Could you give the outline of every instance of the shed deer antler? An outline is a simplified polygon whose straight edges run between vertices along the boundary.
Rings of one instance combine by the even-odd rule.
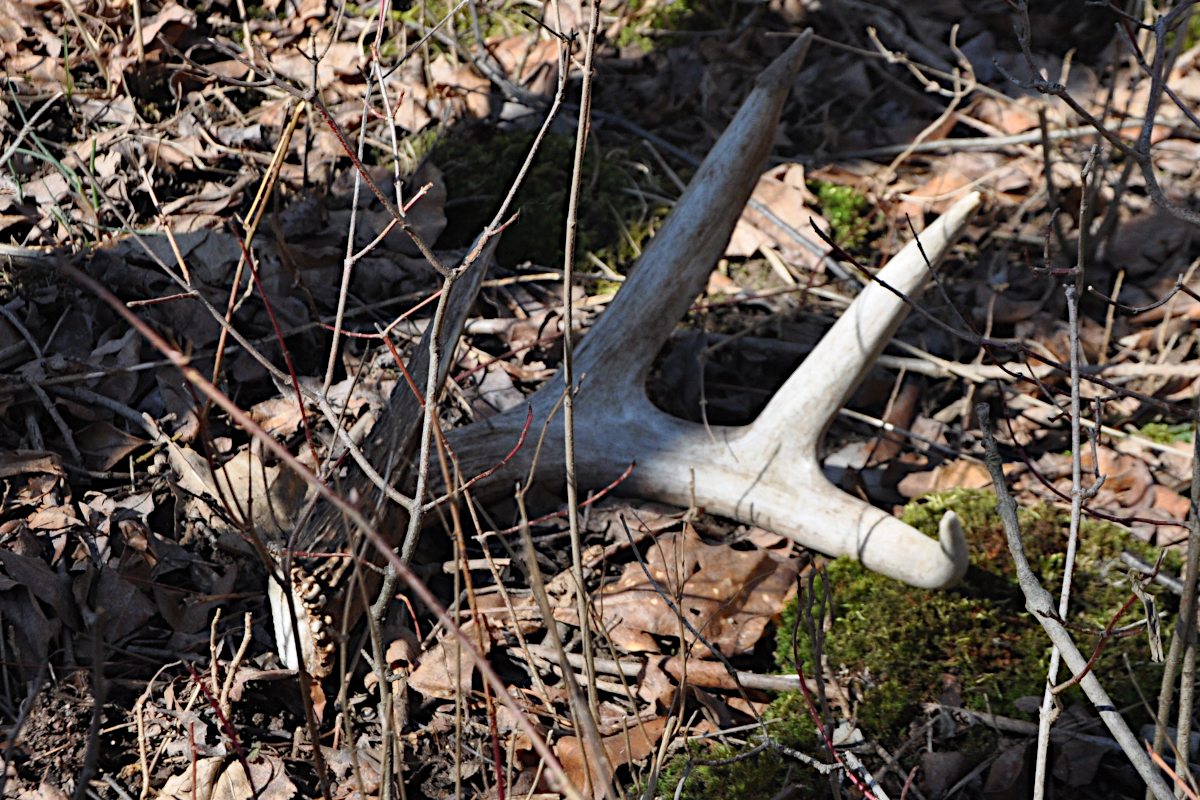
[[[968,566],[968,549],[957,523],[948,519],[937,542],[887,513],[840,490],[825,478],[816,453],[830,422],[867,373],[907,313],[909,305],[878,283],[868,285],[774,396],[753,424],[742,427],[711,427],[675,418],[652,405],[644,386],[653,361],[680,320],[703,289],[769,156],[783,103],[807,46],[804,39],[761,74],[753,91],[707,158],[609,307],[583,341],[576,356],[577,386],[575,429],[576,469],[580,486],[607,486],[636,460],[636,467],[620,487],[621,493],[683,506],[693,502],[711,512],[774,531],[828,555],[856,557],[868,568],[921,588],[944,588],[962,579]],[[494,418],[446,433],[465,476],[480,473],[502,460],[526,423],[526,408],[517,408]],[[962,232],[981,199],[974,192],[957,203],[919,236],[932,265],[936,265]],[[879,280],[910,297],[919,294],[930,269],[914,240],[878,274]],[[562,425],[550,424],[538,462],[537,478],[565,481]],[[474,494],[508,490],[529,471],[534,449],[526,447],[503,468],[473,488]],[[556,406],[564,388],[559,377],[548,382],[529,398],[537,431]]]
[[[876,507],[838,489],[825,476],[816,454],[829,424],[866,374],[908,311],[907,304],[877,283],[869,284],[784,384],[753,423],[743,427],[710,427],[673,417],[654,406],[646,396],[645,378],[675,324],[700,290],[720,251],[695,254],[666,247],[654,251],[648,247],[641,263],[580,347],[576,366],[583,378],[577,389],[575,427],[577,476],[581,486],[607,486],[635,461],[636,467],[620,486],[620,493],[682,506],[693,502],[707,511],[774,531],[828,555],[854,557],[873,570],[921,588],[945,588],[961,580],[968,566],[968,549],[958,524],[947,519],[938,542]],[[526,423],[527,409],[518,408],[491,419],[446,433],[464,475],[478,474],[502,460]],[[962,199],[919,237],[934,263],[951,247],[979,202],[978,194]],[[915,241],[910,243],[879,273],[878,279],[911,297],[918,294],[929,272]],[[536,471],[539,480],[565,481],[562,427],[549,425]],[[533,448],[524,448],[507,465],[471,489],[476,495],[509,489],[529,471]],[[563,390],[561,380],[551,380],[529,398],[536,431],[554,410]],[[665,225],[650,247],[654,248],[668,236]],[[688,210],[686,196],[675,211]]]
[[[881,510],[840,491],[824,477],[816,451],[832,419],[868,371],[908,311],[906,303],[877,283],[869,284],[750,426],[710,428],[675,418],[656,408],[646,396],[645,381],[653,360],[706,283],[770,155],[784,103],[812,37],[808,31],[756,79],[754,89],[694,177],[608,309],[585,338],[576,355],[576,469],[580,486],[606,486],[636,461],[637,466],[619,488],[622,493],[684,506],[693,501],[711,512],[772,530],[826,554],[856,557],[869,568],[919,587],[942,588],[961,580],[969,564],[965,540],[953,514],[944,519],[939,540],[933,540]],[[527,408],[446,432],[463,475],[481,474],[506,458],[527,423]],[[408,386],[401,381],[369,440],[367,454],[394,465],[411,462],[419,412]],[[971,193],[920,235],[924,249],[935,266],[962,232],[980,197]],[[877,277],[910,297],[920,293],[929,269],[915,242],[905,247]],[[477,497],[499,496],[528,474],[535,449],[526,445],[501,468],[472,488]],[[292,578],[297,608],[326,630],[332,608],[315,580],[303,572]],[[443,333],[443,353],[456,341],[480,280],[476,276],[457,285]],[[564,481],[562,426],[550,424],[538,463],[537,478]],[[293,540],[296,550],[316,550],[341,525],[335,514],[317,513]],[[549,381],[529,398],[537,431],[552,414],[564,389],[560,379]],[[296,665],[286,607],[276,586],[271,601],[285,659]],[[355,470],[341,484],[367,499],[380,494]],[[322,675],[318,646],[301,636],[307,667]],[[424,386],[424,340],[409,371]],[[346,571],[325,569],[331,578]]]

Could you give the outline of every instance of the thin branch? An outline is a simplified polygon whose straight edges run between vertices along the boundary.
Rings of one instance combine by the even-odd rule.
[[[1008,489],[997,444],[991,429],[990,410],[986,404],[978,404],[976,411],[985,442],[987,464],[997,496],[997,511],[1004,526],[1019,585],[1026,600],[1026,608],[1041,625],[1073,674],[1083,672],[1087,663],[1064,626],[1055,619],[1055,603],[1030,566],[1024,550],[1017,514],[1017,506]],[[1173,794],[1114,705],[1094,673],[1088,672],[1080,682],[1081,687],[1143,780],[1149,786],[1157,800],[1172,800]]]

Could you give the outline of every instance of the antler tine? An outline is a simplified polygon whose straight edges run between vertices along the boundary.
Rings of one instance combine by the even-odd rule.
[[[888,288],[895,289],[913,300],[919,296],[930,275],[961,235],[982,200],[979,192],[972,192],[958,201],[917,238],[908,243],[877,275],[877,280],[866,287],[773,397],[752,425],[748,437],[763,442],[787,440],[790,450],[815,452],[836,412],[845,404],[874,364],[909,311],[909,304]],[[824,425],[813,425],[813,419],[822,421]]]
[[[698,294],[702,292],[713,267],[726,248],[731,233],[770,155],[784,102],[813,39],[809,28],[756,79],[755,87],[706,158],[610,306],[584,340],[576,356],[577,374],[588,375],[589,392],[623,392],[643,383],[652,362]]]
[[[576,355],[576,369],[582,380],[576,413],[578,447],[587,451],[590,430],[620,429],[624,418],[657,411],[645,398],[644,379],[653,360],[704,284],[722,253],[759,176],[774,141],[782,108],[813,37],[808,29],[755,81],[755,87],[666,219],[609,308],[584,339]],[[525,424],[525,408],[518,408],[471,426],[446,432],[464,474],[477,474],[492,467],[508,453]],[[481,496],[510,491],[514,480],[524,480],[534,458],[534,447],[526,446],[493,475],[472,489]],[[563,474],[561,425],[548,426],[538,468],[539,478],[561,479]],[[546,423],[561,398],[564,386],[556,377],[530,396],[535,431]],[[597,480],[604,470],[583,451],[576,457],[580,481]],[[624,454],[628,448],[601,448],[605,455]],[[628,459],[603,482],[609,482],[629,465]]]

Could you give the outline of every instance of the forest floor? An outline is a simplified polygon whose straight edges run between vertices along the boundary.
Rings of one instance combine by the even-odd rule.
[[[244,0],[0,0],[0,481],[0,723],[3,797],[47,798],[536,797],[563,796],[530,739],[429,610],[409,593],[374,627],[361,623],[334,634],[333,667],[312,682],[288,667],[268,603],[268,570],[233,507],[265,475],[271,502],[298,509],[311,499],[246,426],[210,402],[112,306],[59,269],[70,263],[104,285],[291,453],[313,467],[335,450],[334,425],[253,357],[253,347],[298,384],[325,392],[340,425],[362,437],[396,390],[434,310],[440,278],[356,175],[348,147],[390,199],[407,198],[410,223],[447,263],[457,263],[503,202],[559,86],[560,33],[576,32],[591,10],[576,0],[421,0],[408,3]],[[663,411],[706,425],[747,425],[863,288],[859,272],[832,258],[816,226],[866,268],[877,269],[969,191],[983,191],[985,205],[941,266],[942,285],[923,299],[931,315],[1066,364],[1071,340],[1064,280],[1082,257],[1081,357],[1122,391],[1086,386],[1087,417],[1103,428],[1083,456],[1085,470],[1108,477],[1087,506],[1069,620],[1085,632],[1105,628],[1131,596],[1135,575],[1168,551],[1151,593],[1173,631],[1191,497],[1200,300],[1173,291],[1178,283],[1200,290],[1200,235],[1151,197],[1191,209],[1200,181],[1200,28],[1188,13],[1166,42],[1172,102],[1160,102],[1128,39],[1150,60],[1155,43],[1123,13],[1077,0],[1032,3],[1028,54],[1019,42],[1020,16],[1002,2],[603,0],[578,218],[574,320],[585,341],[765,67],[808,26],[817,34],[785,108],[771,157],[708,284],[653,365],[648,394]],[[1072,481],[1070,422],[1056,405],[1069,377],[1051,368],[1023,381],[989,351],[913,313],[831,426],[821,455],[831,481],[935,537],[944,510],[963,519],[973,560],[965,582],[948,591],[914,589],[751,524],[623,496],[621,485],[580,486],[584,577],[597,605],[593,716],[622,797],[862,797],[842,769],[831,779],[795,755],[832,763],[809,712],[824,718],[840,761],[853,757],[889,797],[1026,798],[1050,645],[1021,598],[996,510],[975,403],[990,404],[1035,570],[1053,593],[1062,582]],[[572,62],[562,108],[524,179],[441,391],[436,420],[446,430],[518,408],[562,366],[563,256],[580,96],[579,63]],[[445,504],[432,514],[411,565],[469,632],[575,785],[606,795],[584,757],[558,660],[521,557],[519,505],[508,496],[459,519]],[[1052,790],[1074,797],[1141,797],[1145,788],[1077,689],[1068,690],[1050,754]],[[551,625],[584,673],[564,488],[548,483],[524,495],[538,562],[556,607]],[[1135,732],[1148,725],[1163,673],[1142,630],[1107,645],[1094,667]],[[651,579],[678,567],[665,594],[707,597],[704,644],[687,634]],[[1156,185],[1082,114],[1131,144],[1144,132]],[[1064,86],[1075,104],[1021,86],[1033,69]],[[713,646],[754,682],[734,688]],[[224,312],[237,342],[197,298]],[[329,357],[340,302],[343,334]],[[346,285],[342,263],[362,250]]]

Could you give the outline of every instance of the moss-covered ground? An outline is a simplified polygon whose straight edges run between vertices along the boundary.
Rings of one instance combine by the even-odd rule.
[[[590,147],[583,164],[576,261],[589,272],[594,272],[588,252],[620,272],[641,252],[641,247],[669,210],[668,198],[676,193],[663,187],[645,161],[650,154],[632,152],[622,147],[605,148],[600,144]],[[450,136],[434,152],[434,162],[443,170],[451,203],[447,207],[448,226],[438,246],[458,247],[467,245],[493,217],[521,166],[536,135],[531,131],[496,131],[482,126]],[[574,149],[574,135],[549,134],[544,141],[509,211],[519,213],[518,218],[505,232],[498,248],[498,262],[509,267],[529,261],[543,267],[561,268]]]
[[[1013,705],[1019,697],[1042,694],[1050,651],[1049,640],[1025,609],[991,492],[959,489],[914,500],[905,510],[904,519],[928,535],[936,537],[938,521],[947,509],[959,513],[971,548],[971,566],[963,583],[948,591],[915,589],[867,570],[855,561],[840,559],[828,564],[827,572],[834,603],[833,621],[825,642],[830,664],[854,689],[858,725],[866,737],[892,748],[907,738],[911,725],[924,720],[920,703],[937,700],[948,682],[958,682],[964,707],[1031,720]],[[1118,558],[1126,548],[1154,561],[1152,549],[1110,524],[1085,521],[1080,538],[1069,622],[1079,628],[1075,638],[1085,652],[1092,651],[1098,638],[1085,632],[1103,628],[1130,596],[1129,579]],[[771,753],[723,767],[696,767],[691,773],[682,796],[697,798],[770,797],[781,788],[790,763]],[[1139,633],[1111,640],[1094,667],[1119,708],[1136,707],[1126,715],[1135,729],[1149,719],[1140,709],[1137,691],[1123,663],[1127,655],[1141,686],[1152,692],[1161,678],[1161,668],[1151,663],[1146,635]],[[1028,558],[1048,590],[1057,595],[1061,585],[1067,540],[1067,513],[1045,505],[1021,509],[1020,516]],[[821,756],[803,697],[796,693],[779,695],[765,716],[781,721],[771,728],[779,741],[816,756]],[[792,631],[797,611],[794,601],[784,614],[777,633],[777,660],[781,671],[792,672]],[[986,754],[995,735],[977,727],[953,745],[971,757]],[[829,785],[798,764],[789,779],[807,789],[801,796],[824,797]],[[813,675],[811,643],[802,623],[798,647],[806,674]],[[672,794],[686,762],[680,755],[667,772],[661,793]],[[693,749],[701,759],[730,757],[736,750],[717,744]],[[1170,617],[1178,611],[1175,597],[1151,588]],[[1078,689],[1067,690],[1064,703],[1086,702]],[[1119,623],[1135,623],[1139,603]],[[1179,562],[1171,555],[1167,565],[1177,571]]]

